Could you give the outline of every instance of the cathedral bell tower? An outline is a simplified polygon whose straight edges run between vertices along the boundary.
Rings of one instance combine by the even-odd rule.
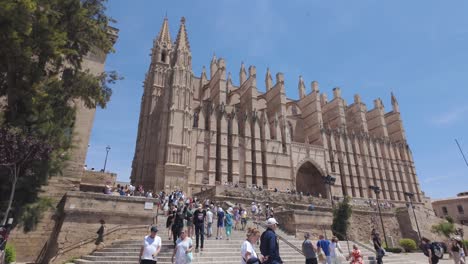
[[[186,177],[190,164],[190,143],[192,111],[190,106],[193,94],[192,83],[191,53],[185,26],[185,18],[181,18],[181,23],[175,43],[171,43],[168,21],[165,17],[158,36],[154,41],[151,56],[151,63],[144,84],[135,154],[132,166],[131,182],[137,185],[143,185],[145,189],[149,189],[157,191],[167,188],[179,188],[186,189],[187,181]]]

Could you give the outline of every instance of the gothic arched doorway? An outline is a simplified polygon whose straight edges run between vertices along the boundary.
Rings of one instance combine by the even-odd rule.
[[[324,183],[323,176],[317,167],[310,162],[304,162],[301,166],[297,172],[296,179],[296,190],[305,194],[310,194],[314,196],[318,196],[320,195],[324,198],[328,197],[328,193],[326,187]]]

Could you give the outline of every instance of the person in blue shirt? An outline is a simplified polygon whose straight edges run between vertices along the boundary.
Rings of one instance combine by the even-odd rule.
[[[278,264],[283,263],[279,253],[279,247],[278,238],[275,232],[277,227],[278,223],[275,218],[269,218],[266,222],[267,230],[262,233],[261,238],[260,249],[261,253],[264,257],[263,264]]]
[[[317,243],[317,249],[319,250],[321,249],[325,255],[326,257],[326,263],[328,264],[332,264],[332,260],[330,254],[330,241],[325,239],[323,235],[321,235],[319,236],[319,240]]]

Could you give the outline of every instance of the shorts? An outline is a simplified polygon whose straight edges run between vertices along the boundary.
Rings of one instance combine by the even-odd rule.
[[[218,222],[217,225],[217,227],[224,227],[224,222]]]
[[[247,219],[245,218],[241,218],[241,224],[246,224],[247,223]]]
[[[140,260],[140,264],[155,264],[158,262],[154,260],[141,259],[143,260]]]

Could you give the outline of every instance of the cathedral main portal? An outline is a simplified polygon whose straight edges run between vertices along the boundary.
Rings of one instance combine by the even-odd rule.
[[[325,184],[324,183],[323,176],[317,168],[310,162],[304,162],[299,169],[296,176],[296,190],[305,194],[310,194],[314,196],[319,196],[320,194],[323,198],[328,197],[328,193],[327,193]]]

